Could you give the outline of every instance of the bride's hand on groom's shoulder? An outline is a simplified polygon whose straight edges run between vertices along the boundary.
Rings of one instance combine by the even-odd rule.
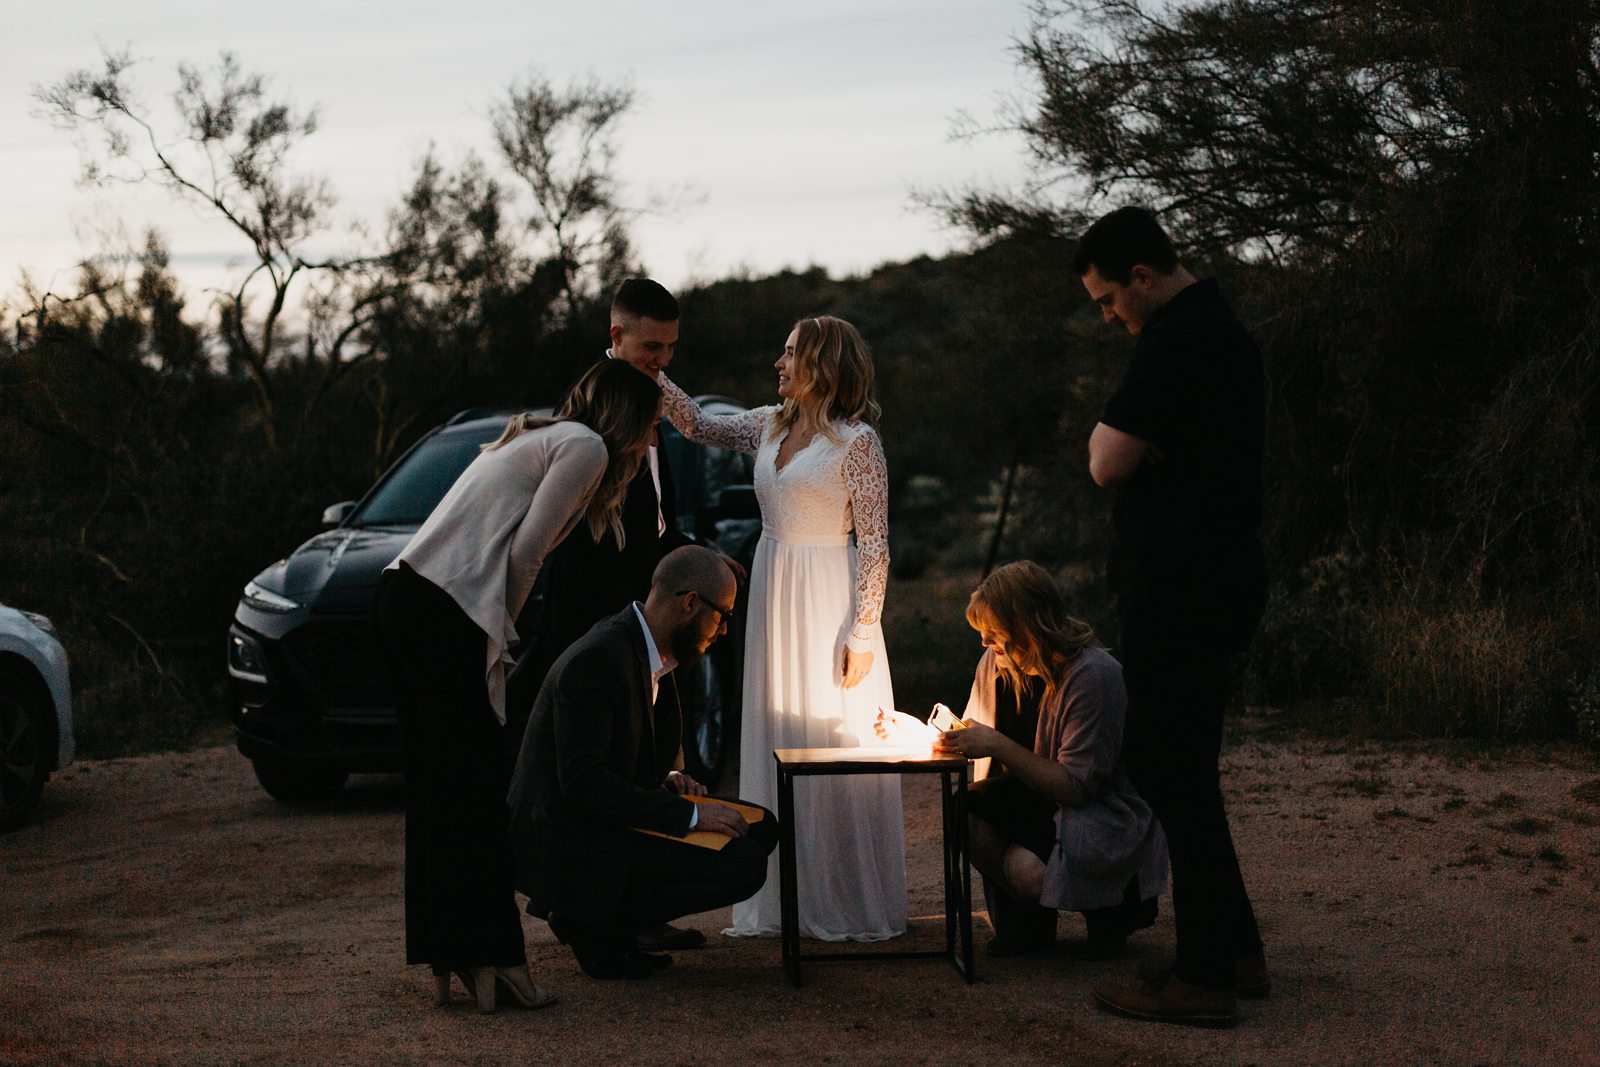
[[[861,682],[869,673],[873,665],[874,655],[871,651],[856,651],[846,647],[844,654],[842,668],[842,684],[844,688],[852,688]]]

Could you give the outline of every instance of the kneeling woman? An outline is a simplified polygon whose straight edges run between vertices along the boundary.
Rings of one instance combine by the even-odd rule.
[[[977,668],[963,728],[944,732],[940,745],[991,763],[969,795],[971,860],[984,875],[990,916],[997,932],[990,953],[1024,952],[1053,943],[1057,909],[1083,912],[1089,937],[1083,954],[1100,959],[1121,949],[1128,934],[1154,922],[1157,897],[1166,887],[1166,846],[1158,821],[1130,783],[1122,762],[1126,694],[1120,665],[1102,648],[1089,625],[1069,614],[1060,587],[1043,567],[1023,560],[994,570],[972,594],[965,614],[987,649]],[[1026,702],[1043,684],[1031,744],[995,729],[998,707]]]

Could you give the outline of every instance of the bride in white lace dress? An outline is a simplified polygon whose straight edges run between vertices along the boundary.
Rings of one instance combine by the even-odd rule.
[[[888,572],[886,464],[877,433],[871,358],[857,330],[844,320],[825,316],[801,320],[790,334],[778,364],[781,403],[730,416],[708,417],[664,373],[659,379],[669,420],[691,440],[755,454],[755,486],[764,528],[750,571],[739,795],[777,809],[773,748],[880,745],[873,726],[878,706],[895,707],[880,621]],[[801,936],[831,941],[886,939],[906,931],[906,891],[900,779],[892,774],[798,778],[794,791]],[[766,884],[754,898],[733,907],[732,935],[778,935],[781,926],[776,854]]]

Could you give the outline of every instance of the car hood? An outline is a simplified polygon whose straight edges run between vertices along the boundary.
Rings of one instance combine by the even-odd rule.
[[[374,528],[341,528],[320,533],[306,541],[289,556],[261,572],[254,580],[262,586],[303,602],[316,599],[325,606],[334,606],[333,602],[365,603],[379,576],[411,539],[416,528],[402,527],[378,527]]]

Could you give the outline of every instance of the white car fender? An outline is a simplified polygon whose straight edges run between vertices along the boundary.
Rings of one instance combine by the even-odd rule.
[[[65,649],[54,636],[37,625],[24,613],[0,604],[0,653],[12,653],[31,664],[44,680],[56,712],[58,740],[57,767],[64,767],[74,759],[75,751],[68,658]]]

